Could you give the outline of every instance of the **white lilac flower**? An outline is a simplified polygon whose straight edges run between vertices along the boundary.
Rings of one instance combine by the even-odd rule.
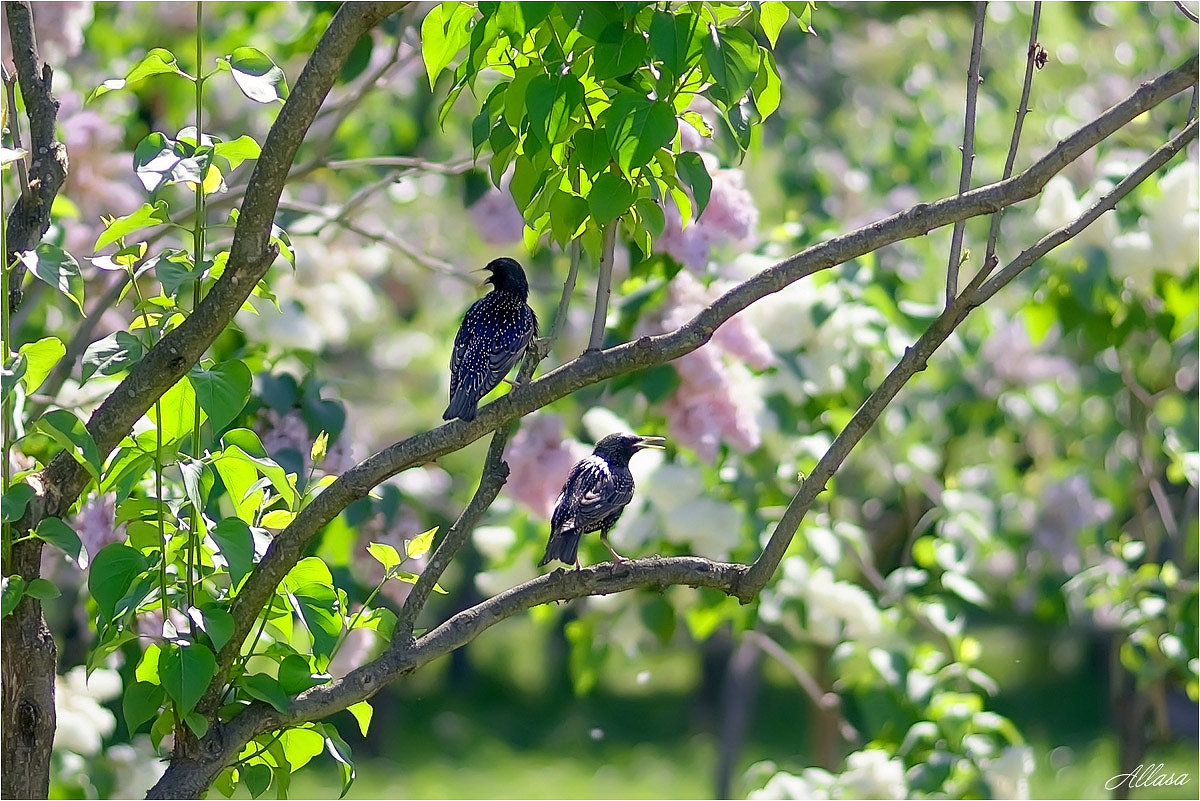
[[[890,799],[907,797],[908,790],[904,777],[904,764],[899,758],[890,758],[885,751],[878,749],[868,749],[848,755],[846,762],[846,769],[837,780],[844,792],[844,797]]]
[[[1038,383],[1052,380],[1059,383],[1074,382],[1078,372],[1070,359],[1047,352],[1055,340],[1048,340],[1037,346],[1033,345],[1025,325],[1021,320],[1010,320],[1003,323],[989,336],[980,349],[980,361],[983,368],[990,367],[994,372],[994,378],[985,378],[983,390],[995,398],[1008,386],[1026,388]]]
[[[998,757],[985,760],[983,767],[983,775],[991,790],[992,797],[1010,799],[1028,799],[1030,795],[1030,778],[1035,767],[1032,749],[1028,746],[1007,746]]]
[[[94,756],[100,752],[104,738],[112,734],[116,725],[115,715],[101,705],[121,694],[121,678],[115,670],[97,669],[88,678],[85,667],[77,666],[66,674],[55,678],[55,709],[57,720],[53,747],[57,750],[64,750],[85,756]]]
[[[825,771],[810,768],[797,775],[781,771],[773,775],[763,788],[751,792],[747,798],[757,801],[770,801],[805,800],[809,799],[818,800],[830,799],[834,777]]]
[[[157,758],[149,736],[143,734],[134,738],[131,744],[116,743],[106,751],[106,757],[113,774],[114,783],[111,798],[143,798],[149,789],[160,779],[166,768],[166,763]]]
[[[568,474],[575,463],[586,457],[591,450],[583,444],[566,436],[564,420],[558,415],[544,412],[527,417],[506,448],[505,459],[511,467],[506,489],[508,496],[525,506],[542,519],[549,520],[559,493]]]
[[[811,574],[803,589],[803,596],[807,613],[807,630],[814,639],[828,645],[833,645],[845,639],[866,640],[875,637],[882,629],[879,610],[867,592],[860,587],[849,582],[835,580],[829,568],[817,567]]]

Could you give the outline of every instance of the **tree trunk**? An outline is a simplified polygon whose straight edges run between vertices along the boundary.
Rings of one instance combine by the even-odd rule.
[[[56,723],[54,700],[57,648],[43,617],[41,602],[25,596],[11,615],[3,619],[0,652],[2,659],[2,720],[0,724],[0,745],[7,768],[0,778],[0,794],[4,798],[46,798],[49,790],[50,758]],[[42,546],[41,541],[33,540],[15,546],[13,550],[13,573],[31,579],[38,575]]]

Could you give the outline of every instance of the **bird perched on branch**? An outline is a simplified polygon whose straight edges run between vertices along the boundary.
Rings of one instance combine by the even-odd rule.
[[[608,542],[607,535],[633,497],[634,483],[628,461],[640,449],[662,449],[663,437],[628,434],[610,434],[599,441],[591,455],[577,463],[570,472],[552,513],[551,532],[541,566],[555,559],[579,567],[577,552],[583,534],[599,530],[601,541],[612,555],[614,562],[624,561]]]
[[[498,385],[519,360],[537,333],[537,317],[527,303],[529,286],[521,265],[513,259],[505,257],[493,260],[484,269],[491,274],[485,282],[493,285],[492,291],[471,305],[465,314],[455,339],[450,365],[451,373],[449,404],[443,415],[444,421],[459,418],[467,421],[474,420],[479,400]]]

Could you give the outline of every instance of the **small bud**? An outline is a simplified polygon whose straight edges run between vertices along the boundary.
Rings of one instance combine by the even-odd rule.
[[[326,431],[322,430],[316,439],[310,451],[310,458],[314,465],[319,465],[326,458],[328,439],[328,435]]]

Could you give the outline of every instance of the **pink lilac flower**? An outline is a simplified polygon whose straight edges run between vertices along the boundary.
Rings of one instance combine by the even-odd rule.
[[[281,451],[292,449],[302,455],[306,473],[311,467],[310,455],[315,438],[311,433],[300,409],[292,409],[282,415],[271,409],[265,409],[260,422],[260,435],[263,446],[274,459]],[[356,464],[352,455],[353,447],[349,436],[344,429],[342,434],[328,446],[326,457],[317,468],[320,473],[338,475]]]
[[[499,189],[491,188],[468,209],[468,214],[479,235],[484,242],[491,245],[505,245],[517,243],[522,241],[525,222],[508,188],[508,180],[506,176]]]
[[[78,513],[70,519],[69,525],[78,534],[90,560],[95,558],[100,549],[110,544],[123,541],[126,535],[125,524],[116,525],[115,520],[116,493],[109,493],[102,496],[91,496],[82,505]]]
[[[93,20],[93,3],[89,0],[64,0],[60,2],[39,2],[31,4],[34,22],[34,34],[41,59],[56,69],[60,69],[66,60],[79,54],[84,43],[84,30]],[[11,75],[13,63],[11,55],[13,51],[9,39],[7,25],[2,25],[2,49],[5,54],[5,65]]]
[[[682,218],[673,201],[666,203],[666,226],[663,233],[655,242],[655,250],[666,253],[693,272],[700,274],[706,270],[711,260],[713,246],[724,244],[745,244],[752,240],[758,223],[758,211],[750,194],[746,189],[744,173],[737,169],[715,169],[711,167],[712,188],[708,204],[701,215],[685,228],[682,227]]]
[[[549,519],[564,481],[574,464],[588,455],[589,449],[578,441],[566,438],[563,418],[553,413],[542,413],[529,416],[509,444],[504,456],[510,467],[510,475],[506,487],[507,494],[543,519]]]
[[[744,363],[763,370],[774,362],[774,355],[755,327],[747,319],[735,317],[720,328],[709,343],[673,362],[681,384],[664,406],[672,439],[694,450],[704,460],[714,462],[723,441],[741,452],[752,451],[761,443],[761,430],[757,418],[763,403]],[[707,288],[688,273],[681,272],[673,279],[670,289],[670,309],[664,316],[660,330],[667,331],[676,329],[719,296],[722,290],[718,282]]]
[[[95,112],[82,109],[82,99],[76,92],[66,92],[62,97],[59,116],[61,137],[67,149],[70,165],[63,192],[78,208],[80,218],[63,220],[67,251],[79,254],[90,254],[96,238],[102,229],[101,216],[123,216],[133,212],[143,203],[143,196],[130,170],[131,154],[122,151],[122,129]]]

